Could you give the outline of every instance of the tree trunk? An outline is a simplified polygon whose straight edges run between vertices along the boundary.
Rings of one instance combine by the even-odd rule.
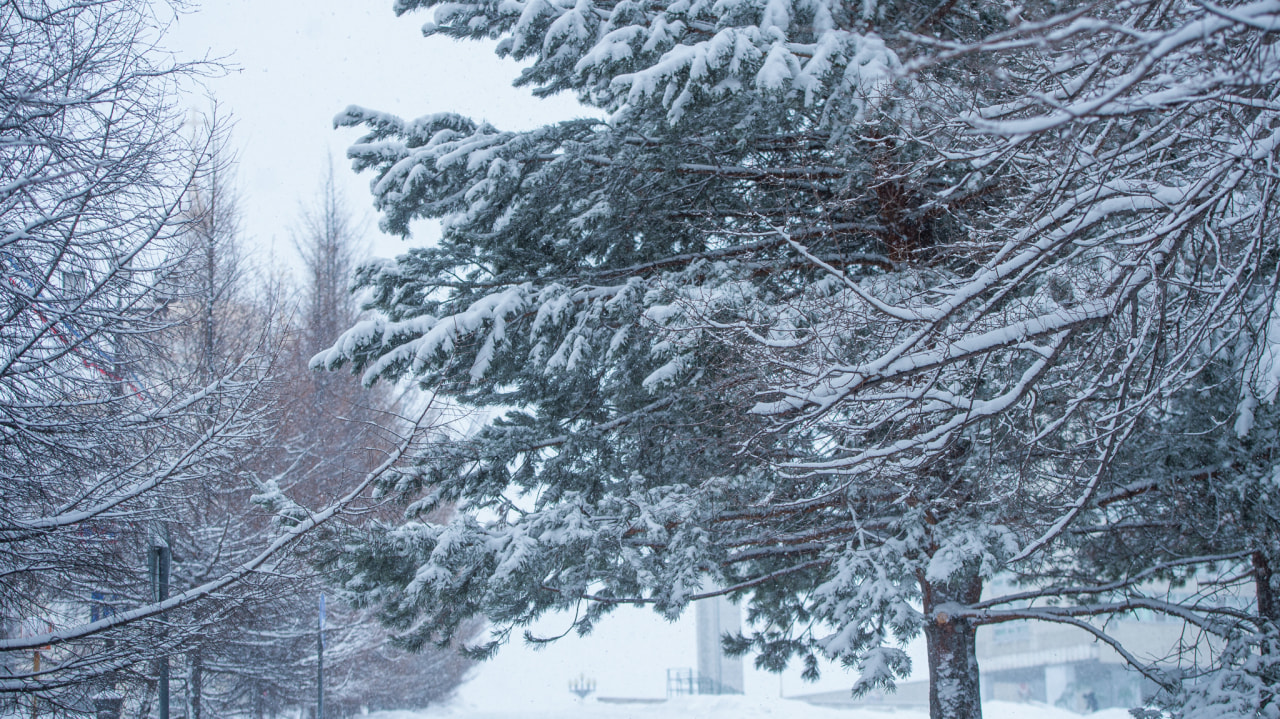
[[[1262,551],[1255,551],[1252,556],[1258,612],[1260,616],[1274,623],[1280,623],[1280,610],[1272,583],[1273,569],[1267,555]]]
[[[189,719],[201,719],[202,693],[202,657],[198,650],[191,655],[190,675],[189,680],[191,706],[189,715]]]
[[[1251,557],[1254,575],[1257,609],[1259,616],[1271,625],[1270,629],[1280,626],[1280,607],[1273,582],[1274,568],[1265,550],[1256,550]],[[1263,683],[1261,694],[1260,709],[1265,708],[1274,703],[1277,692],[1274,676],[1264,671],[1262,675]],[[1263,656],[1277,652],[1280,648],[1275,646],[1274,634],[1268,633],[1260,646],[1260,650]]]
[[[950,584],[943,585],[933,584],[922,578],[921,583],[926,620],[925,631],[929,669],[930,719],[982,719],[979,666],[976,657],[976,626],[970,621],[953,617],[947,612],[947,604],[967,606],[980,600],[982,581],[977,572],[977,567],[967,567],[957,571]]]
[[[253,707],[252,719],[264,719],[264,690],[261,682],[254,682],[253,687],[253,699],[252,703]]]

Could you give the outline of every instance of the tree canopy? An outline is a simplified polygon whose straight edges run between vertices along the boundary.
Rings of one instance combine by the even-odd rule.
[[[1117,513],[1156,511],[1126,449],[1186,407],[1178,403],[1214,369],[1222,380],[1202,387],[1240,410],[1239,433],[1274,395],[1268,335],[1276,273],[1272,199],[1276,60],[1269,42],[1279,16],[1271,3],[1034,3],[998,9],[988,3],[529,2],[399,2],[398,12],[436,8],[426,33],[499,40],[498,51],[530,63],[518,80],[540,94],[570,91],[610,119],[570,121],[516,134],[443,112],[410,121],[351,107],[336,122],[368,131],[349,151],[357,170],[370,170],[384,228],[404,234],[416,217],[443,220],[441,243],[359,270],[378,316],[358,324],[314,362],[332,368],[351,362],[367,381],[407,377],[490,418],[475,435],[436,445],[421,455],[415,480],[385,487],[408,496],[408,521],[370,530],[336,566],[356,600],[375,605],[414,644],[441,637],[479,613],[510,630],[551,609],[576,609],[581,632],[619,603],[649,603],[670,617],[695,597],[727,593],[746,603],[753,630],[727,644],[771,668],[824,654],[860,669],[859,690],[887,683],[909,669],[900,641],[923,631],[929,643],[934,717],[980,717],[973,632],[978,625],[1025,619],[1070,623],[1127,652],[1105,629],[1105,617],[1143,609],[1171,614],[1200,631],[1261,646],[1273,619],[1238,611],[1229,591],[1186,606],[1159,597],[1161,584],[1206,572],[1231,576],[1273,540],[1223,547],[1182,541],[1105,575],[1070,572],[1097,537],[1114,540],[1129,530]],[[983,585],[998,574],[1021,578],[1027,591],[984,597]],[[1176,693],[1178,673],[1129,654],[1148,677]],[[444,505],[460,509],[449,523],[426,518]]]

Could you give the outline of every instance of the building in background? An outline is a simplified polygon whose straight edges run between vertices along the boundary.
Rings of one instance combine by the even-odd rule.
[[[741,658],[726,656],[723,651],[721,639],[725,634],[737,634],[741,632],[741,617],[739,608],[723,596],[697,601],[695,605],[697,628],[697,665],[701,694],[742,694],[744,690],[744,676]]]
[[[1110,645],[1096,640],[1092,634],[1069,625],[1030,621],[1018,621],[979,628],[977,645],[983,700],[1038,702],[1083,713],[1113,707],[1129,708],[1140,706],[1157,691],[1157,685],[1129,666]],[[1165,666],[1208,659],[1221,648],[1179,619],[1143,609],[1110,617],[1102,628],[1137,659]],[[1224,597],[1222,588],[1213,583],[1199,584],[1193,580],[1182,586],[1151,591],[1172,603],[1187,606],[1199,598],[1239,605],[1243,610],[1256,603],[1247,586]],[[1014,586],[992,587],[997,591],[1013,591]]]
[[[1128,665],[1114,649],[1078,627],[1039,621],[1015,621],[978,628],[976,652],[980,669],[982,701],[1020,702],[1052,706],[1084,714],[1107,708],[1130,708],[1142,706],[1158,689],[1156,684]],[[1138,658],[1161,666],[1213,656],[1219,648],[1180,620],[1144,609],[1110,617],[1103,626],[1105,632]],[[820,706],[843,708],[862,706],[920,710],[928,707],[929,688],[927,680],[899,681],[895,692],[875,690],[855,699],[849,691],[831,691],[788,697]],[[1221,590],[1212,584],[1198,585],[1193,581],[1184,586],[1153,591],[1174,604],[1188,605],[1197,597],[1212,596]],[[995,580],[988,589],[993,595],[1015,592],[1017,587]],[[1238,602],[1242,610],[1257,601],[1246,592],[1225,601]],[[916,677],[925,673],[926,667],[916,666]]]
[[[699,694],[703,695],[744,694],[744,673],[741,658],[725,656],[722,646],[722,637],[727,634],[738,634],[741,630],[741,616],[739,608],[723,596],[695,601],[696,631],[696,651],[697,669],[683,668],[667,669],[667,696]]]
[[[1110,707],[1137,707],[1155,692],[1156,685],[1128,666],[1116,651],[1083,630],[1066,625],[1020,621],[980,629],[977,650],[982,676],[983,700],[1039,702],[1079,712],[1087,712]],[[1107,631],[1137,656],[1153,658],[1172,655],[1181,642],[1188,638],[1183,622],[1161,620],[1154,617],[1135,617],[1112,620]]]

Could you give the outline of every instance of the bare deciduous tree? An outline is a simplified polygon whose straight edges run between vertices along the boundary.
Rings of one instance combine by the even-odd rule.
[[[172,341],[199,319],[186,311],[193,299],[213,296],[182,283],[183,269],[199,259],[191,251],[192,230],[212,216],[194,189],[216,177],[213,145],[187,142],[174,101],[179,84],[203,67],[170,63],[155,49],[164,29],[152,4],[140,0],[17,0],[0,4],[0,331],[0,593],[0,704],[38,702],[81,712],[93,693],[145,684],[153,671],[150,661],[194,648],[201,633],[238,613],[299,539],[359,498],[375,476],[387,472],[412,440],[413,422],[383,456],[385,460],[311,512],[293,504],[274,477],[254,476],[236,465],[274,420],[269,382],[276,349],[270,332],[257,334],[234,352],[218,348],[225,362],[192,368],[175,362]],[[192,518],[184,514],[204,491],[234,485],[236,497],[280,509],[285,517],[259,523],[257,533],[238,535],[233,560],[211,565],[164,598],[157,597],[146,567],[150,547],[178,540],[163,528]]]

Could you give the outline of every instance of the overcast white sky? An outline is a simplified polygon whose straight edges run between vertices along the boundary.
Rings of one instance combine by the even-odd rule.
[[[489,121],[502,129],[523,129],[588,113],[569,97],[541,101],[510,85],[519,65],[496,57],[489,46],[421,36],[422,15],[395,17],[389,0],[207,0],[195,12],[179,17],[166,43],[182,56],[224,58],[231,69],[225,76],[207,80],[207,89],[234,119],[245,235],[257,249],[276,248],[277,256],[290,255],[289,231],[296,225],[300,207],[316,195],[328,157],[333,156],[340,185],[352,207],[368,218],[370,235],[378,235],[368,187],[371,175],[356,176],[351,170],[344,150],[360,133],[355,129],[333,130],[332,118],[350,104],[361,105],[411,118],[433,112],[454,111]],[[378,255],[396,254],[405,246],[399,239],[372,237]],[[416,242],[430,239],[430,226],[424,228]]]
[[[406,244],[378,234],[368,189],[370,176],[355,176],[345,158],[345,149],[358,134],[352,130],[334,131],[331,119],[348,105],[357,104],[411,118],[433,112],[456,111],[507,129],[522,129],[590,113],[568,97],[541,101],[510,85],[519,68],[514,62],[498,59],[487,45],[421,37],[422,15],[396,18],[387,0],[208,0],[200,9],[177,20],[167,43],[183,57],[218,56],[236,67],[224,77],[209,80],[208,90],[237,121],[234,132],[245,237],[261,258],[273,256],[284,265],[293,261],[289,238],[303,204],[315,197],[329,156],[334,157],[337,179],[351,206],[367,218],[372,251],[384,256],[398,254]],[[538,652],[516,643],[479,668],[461,694],[462,701],[484,708],[511,709],[570,700],[567,682],[582,673],[596,679],[602,696],[664,696],[666,668],[695,666],[693,612],[672,625],[648,611],[624,607],[586,639],[570,636]],[[849,688],[853,678],[833,668],[817,686],[802,683],[797,669],[783,676],[786,695]],[[748,669],[747,694],[777,696],[781,685],[777,676]],[[542,635],[561,634],[568,625],[569,617],[547,617],[535,630]],[[413,242],[430,241],[432,228],[426,225]],[[917,675],[924,668],[922,652],[916,646]]]

